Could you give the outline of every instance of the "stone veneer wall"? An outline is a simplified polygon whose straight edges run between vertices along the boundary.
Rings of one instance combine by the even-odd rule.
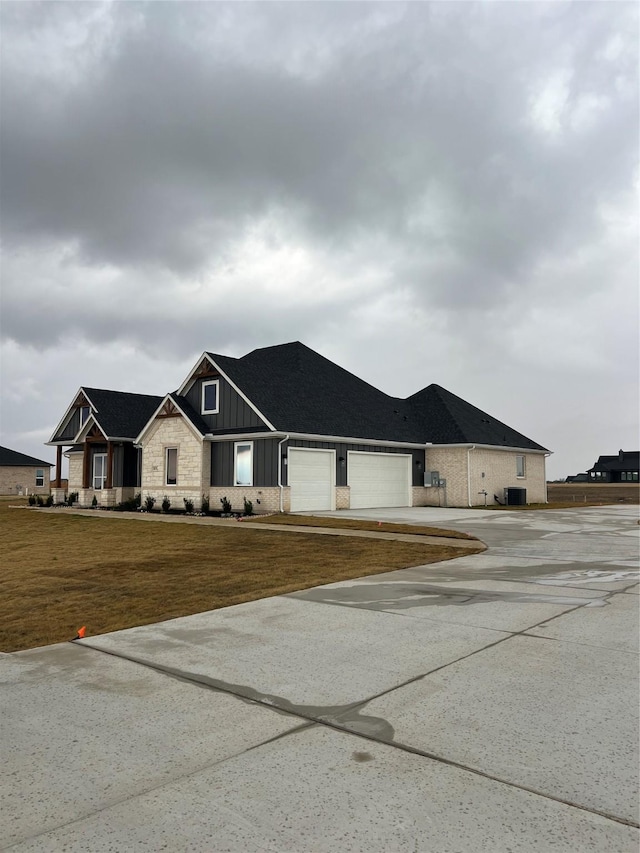
[[[184,510],[184,498],[193,501],[195,508],[200,508],[203,494],[208,488],[210,465],[210,444],[197,437],[182,417],[157,418],[143,444],[142,455],[141,495],[143,504],[146,497],[150,495],[156,499],[156,507],[158,509],[165,495],[170,499],[172,507]],[[177,485],[165,485],[165,451],[167,447],[178,447],[177,470]]]
[[[68,492],[74,492],[82,489],[83,483],[82,479],[83,475],[83,453],[81,452],[67,453],[69,462],[68,487]]]
[[[36,486],[36,471],[40,466],[6,466],[0,468],[0,494],[5,495],[49,494],[50,488],[50,468],[42,466],[44,477],[43,486]],[[18,485],[22,489],[17,489]]]

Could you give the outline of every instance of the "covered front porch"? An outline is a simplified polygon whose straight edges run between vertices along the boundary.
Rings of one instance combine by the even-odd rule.
[[[83,507],[91,507],[96,500],[98,506],[112,507],[124,501],[131,499],[140,488],[140,450],[134,447],[132,442],[106,440],[102,434],[88,434],[81,445],[74,445],[65,452],[62,445],[57,445],[56,472],[52,486],[52,495],[55,503],[63,503],[71,493],[77,493],[77,503]],[[62,473],[63,455],[69,459],[68,492],[62,487]]]

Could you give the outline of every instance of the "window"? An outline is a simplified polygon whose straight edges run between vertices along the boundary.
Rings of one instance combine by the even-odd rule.
[[[44,486],[44,469],[36,469],[36,479],[35,483],[36,487],[40,487]]]
[[[625,472],[621,472],[621,481],[626,481],[627,479],[627,473]]]
[[[516,476],[519,478],[524,478],[526,475],[525,456],[516,456]]]
[[[107,468],[107,454],[103,453],[96,453],[93,458],[93,490],[100,490],[105,489]]]
[[[202,387],[201,412],[203,414],[215,414],[219,412],[219,402],[218,398],[219,392],[219,380],[214,380],[212,381],[203,382]]]
[[[90,406],[82,406],[80,409],[80,426],[84,425],[88,418],[90,413]]]
[[[249,442],[241,443],[239,442],[234,444],[234,485],[239,486],[252,486],[253,464],[252,459],[253,447],[253,443]]]
[[[178,448],[174,447],[167,447],[165,451],[165,485],[177,485],[177,464]]]

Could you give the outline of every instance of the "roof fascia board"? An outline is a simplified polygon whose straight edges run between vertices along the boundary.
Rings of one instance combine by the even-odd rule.
[[[331,442],[338,443],[361,444],[375,446],[383,446],[424,449],[426,443],[399,442],[395,441],[338,436],[319,434],[314,434],[274,431],[273,432],[239,433],[205,436],[210,441],[225,441],[229,440],[240,441],[250,439],[280,438],[285,437],[290,439]]]
[[[545,449],[539,449],[483,444],[469,442],[465,443],[431,443],[426,446],[430,449],[447,448],[471,448],[515,452],[533,454],[531,453],[549,455],[553,452]]]
[[[167,401],[170,401],[178,410],[181,416],[194,434],[199,440],[203,440],[204,436],[200,432],[193,424],[190,419],[181,408],[178,403],[169,392],[163,399],[142,430],[133,442],[135,446],[140,445],[145,435],[151,427]]]
[[[235,383],[217,363],[213,360],[209,354],[205,351],[190,372],[188,377],[177,391],[178,395],[182,395],[193,383],[191,378],[193,373],[202,362],[205,357],[209,362],[229,384],[244,401],[260,418],[272,432],[276,431],[274,426],[257,407]]]

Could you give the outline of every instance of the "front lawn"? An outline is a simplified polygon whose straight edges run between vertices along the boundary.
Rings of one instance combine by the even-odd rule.
[[[240,522],[228,526],[173,523],[147,520],[80,516],[64,510],[56,512],[14,507],[20,500],[0,500],[0,651],[8,652],[68,640],[85,624],[89,636],[209,610],[331,582],[448,559],[469,553],[454,547],[406,542],[245,528]]]

